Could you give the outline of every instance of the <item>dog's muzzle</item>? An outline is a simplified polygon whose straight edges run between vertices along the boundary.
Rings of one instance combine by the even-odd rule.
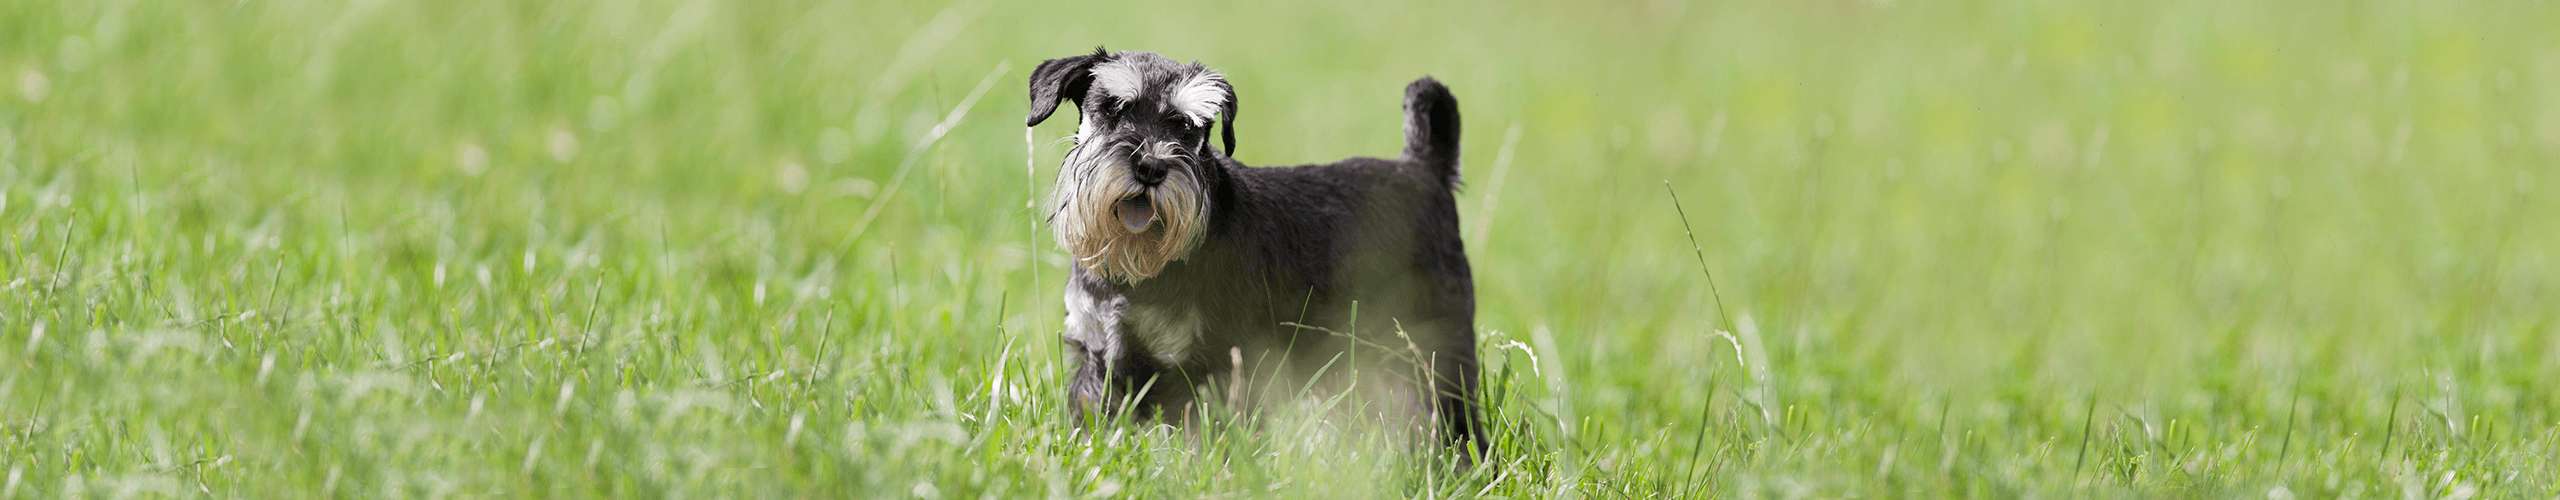
[[[1071,153],[1058,181],[1052,216],[1058,244],[1076,259],[1077,265],[1115,282],[1134,284],[1156,275],[1171,263],[1182,259],[1204,240],[1209,197],[1197,173],[1180,162],[1161,157],[1108,156],[1127,147],[1105,147],[1099,139]]]
[[[1154,224],[1156,217],[1156,210],[1146,194],[1137,194],[1120,200],[1115,208],[1116,215],[1124,228],[1131,233],[1141,233]]]

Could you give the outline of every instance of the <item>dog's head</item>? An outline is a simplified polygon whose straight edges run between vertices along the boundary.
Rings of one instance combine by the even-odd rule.
[[[1074,102],[1080,111],[1080,124],[1055,184],[1049,217],[1060,245],[1076,257],[1077,265],[1113,281],[1133,284],[1158,275],[1167,264],[1185,258],[1206,237],[1210,182],[1220,165],[1220,153],[1210,147],[1211,127],[1222,125],[1221,143],[1229,155],[1234,150],[1233,120],[1237,109],[1234,91],[1220,74],[1198,64],[1180,64],[1153,53],[1133,52],[1109,53],[1097,48],[1094,53],[1045,61],[1031,74],[1029,85],[1031,110],[1026,125],[1037,125],[1053,114],[1061,100]]]

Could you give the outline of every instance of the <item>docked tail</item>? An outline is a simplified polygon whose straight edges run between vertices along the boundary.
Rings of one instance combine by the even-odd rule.
[[[1446,87],[1434,79],[1427,76],[1408,84],[1404,106],[1405,116],[1405,131],[1407,143],[1404,155],[1408,160],[1420,163],[1446,179],[1446,185],[1453,190],[1460,186],[1459,163],[1460,117],[1456,100]]]

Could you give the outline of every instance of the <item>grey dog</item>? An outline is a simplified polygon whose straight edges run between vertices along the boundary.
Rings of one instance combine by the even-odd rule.
[[[1065,292],[1067,353],[1078,361],[1067,392],[1077,413],[1185,420],[1194,406],[1223,394],[1233,402],[1261,386],[1294,390],[1305,385],[1246,382],[1256,376],[1301,382],[1344,381],[1339,372],[1364,368],[1397,376],[1337,385],[1394,386],[1382,407],[1415,409],[1418,425],[1450,444],[1483,451],[1472,277],[1460,236],[1454,192],[1459,186],[1460,123],[1456,100],[1444,85],[1427,77],[1409,83],[1404,98],[1406,146],[1400,159],[1354,158],[1323,165],[1248,167],[1234,159],[1238,96],[1223,75],[1197,63],[1184,64],[1147,52],[1110,52],[1097,47],[1093,53],[1044,61],[1030,75],[1028,126],[1042,123],[1064,99],[1081,109],[1079,128],[1056,180],[1047,215],[1059,245],[1074,258]],[[1212,125],[1223,125],[1216,137],[1224,150],[1210,147]]]

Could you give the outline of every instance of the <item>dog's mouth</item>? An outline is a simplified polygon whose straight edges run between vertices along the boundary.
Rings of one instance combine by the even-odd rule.
[[[1140,194],[1123,199],[1117,203],[1115,212],[1124,228],[1131,233],[1141,233],[1154,223],[1156,215],[1156,211],[1146,195]]]

